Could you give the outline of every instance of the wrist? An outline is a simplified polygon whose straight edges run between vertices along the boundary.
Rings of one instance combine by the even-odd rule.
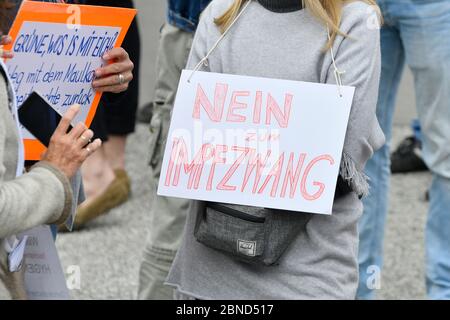
[[[59,180],[63,187],[64,199],[63,198],[64,203],[62,207],[62,212],[55,213],[55,215],[51,222],[50,220],[47,224],[56,224],[58,225],[63,223],[67,220],[71,213],[73,209],[73,192],[71,184],[69,179],[67,175],[59,168],[55,165],[48,161],[42,160],[33,166],[31,169],[32,170],[35,168],[41,168],[45,169],[49,171]]]

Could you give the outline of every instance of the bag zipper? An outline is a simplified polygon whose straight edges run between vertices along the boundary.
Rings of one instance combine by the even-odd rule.
[[[264,223],[266,219],[267,218],[261,217],[257,217],[237,210],[215,203],[208,203],[207,202],[206,207],[223,213],[230,216],[246,221],[257,223]]]

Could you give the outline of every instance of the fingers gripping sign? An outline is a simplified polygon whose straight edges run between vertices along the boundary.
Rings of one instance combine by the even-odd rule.
[[[119,93],[127,90],[130,82],[133,80],[133,74],[134,64],[130,59],[128,53],[122,48],[114,48],[103,56],[104,61],[110,61],[111,63],[101,68],[97,69],[95,73],[96,79],[93,83],[94,89],[99,92],[108,92]]]

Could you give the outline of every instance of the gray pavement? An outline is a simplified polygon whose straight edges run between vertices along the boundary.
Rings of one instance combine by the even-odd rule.
[[[142,251],[148,232],[149,219],[148,212],[155,193],[149,183],[150,170],[146,164],[148,133],[146,126],[140,125],[134,135],[130,137],[127,153],[127,169],[133,181],[132,197],[129,202],[93,222],[83,231],[71,234],[63,234],[59,236],[57,243],[64,270],[73,264],[81,267],[81,290],[71,291],[74,299],[132,299],[136,297],[139,265]],[[424,229],[428,204],[424,200],[424,195],[430,182],[430,175],[426,173],[394,176],[392,180],[390,213],[386,233],[385,267],[383,273],[381,289],[378,293],[379,299],[425,299],[424,276]],[[141,35],[143,40],[143,55],[141,103],[152,100],[155,75],[155,60],[159,29],[164,21],[165,7],[165,0],[135,0],[140,12]],[[411,75],[407,72],[400,93],[393,145],[410,133],[407,126],[414,114],[414,101]]]

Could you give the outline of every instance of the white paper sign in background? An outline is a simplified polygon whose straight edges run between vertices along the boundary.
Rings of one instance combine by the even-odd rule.
[[[25,284],[28,300],[66,300],[70,299],[69,291],[66,285],[66,281],[51,231],[49,226],[39,226],[23,233],[20,237],[27,235],[28,237],[24,258],[25,278]]]
[[[354,93],[354,87],[342,87],[340,97],[337,86],[312,83],[201,72],[196,72],[188,83],[192,71],[184,70],[182,74],[174,108],[159,182],[158,195],[175,197],[323,214],[331,214],[345,136]]]
[[[8,71],[11,77],[16,94],[19,107],[33,91],[37,91],[57,110],[62,114],[72,105],[76,103],[81,105],[82,109],[75,122],[85,121],[93,102],[95,95],[92,85],[94,77],[94,71],[104,63],[101,57],[105,51],[113,48],[122,28],[102,26],[83,26],[78,29],[69,29],[65,23],[24,22],[13,45],[14,58],[7,61]],[[33,135],[23,128],[24,139],[34,139]]]

